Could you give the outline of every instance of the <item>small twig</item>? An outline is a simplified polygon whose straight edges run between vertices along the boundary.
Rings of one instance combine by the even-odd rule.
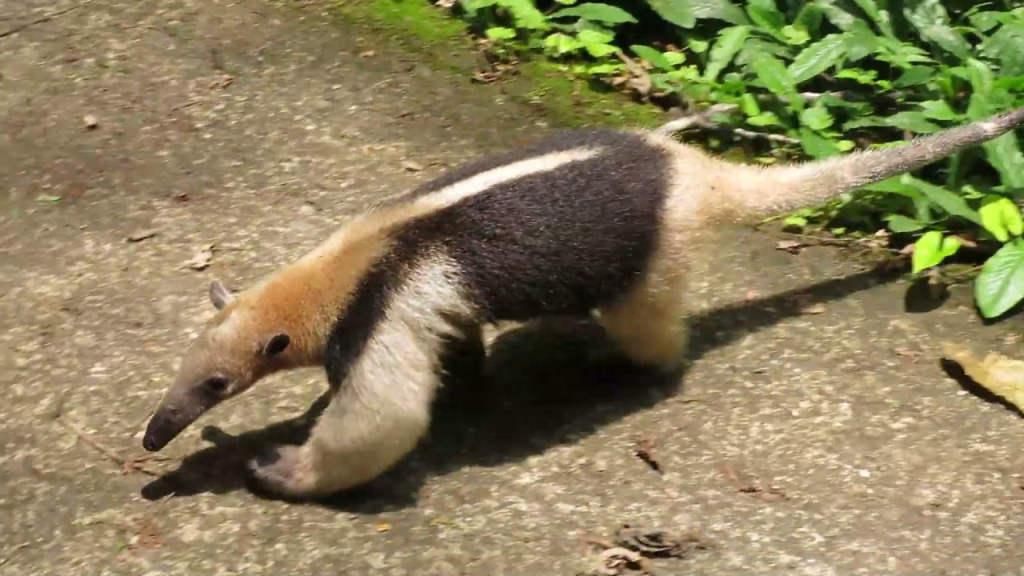
[[[743,128],[717,124],[709,119],[713,114],[729,112],[737,108],[736,104],[720,103],[712,106],[705,110],[668,122],[654,131],[657,133],[672,134],[694,126],[705,128],[721,127],[734,133],[739,136],[751,139],[765,139],[790,144],[799,144],[801,140],[780,134],[754,132]]]
[[[163,475],[161,472],[149,469],[142,464],[145,460],[154,459],[150,457],[137,458],[127,458],[106,447],[72,422],[66,420],[62,417],[57,420],[75,434],[80,439],[85,442],[108,458],[121,466],[124,472],[138,471],[148,475],[158,477]]]
[[[896,249],[885,246],[874,245],[869,242],[870,238],[846,238],[826,237],[796,233],[789,233],[787,234],[799,239],[801,247],[816,246],[828,246],[855,247],[867,250],[881,250],[896,255],[901,255],[901,251]]]
[[[4,31],[0,32],[0,38],[4,38],[18,33],[26,29],[36,25],[48,22],[62,15],[69,13],[82,7],[91,2],[91,0],[84,0],[84,1],[70,7],[50,13],[34,20],[29,21]]]
[[[672,134],[683,130],[695,125],[700,126],[707,126],[710,122],[710,118],[713,114],[729,112],[739,107],[735,104],[723,103],[718,103],[706,109],[669,122],[656,129],[655,133]]]
[[[740,136],[751,139],[755,139],[759,138],[790,144],[799,144],[801,140],[780,134],[755,132],[741,128],[732,127],[728,127],[731,131]]]

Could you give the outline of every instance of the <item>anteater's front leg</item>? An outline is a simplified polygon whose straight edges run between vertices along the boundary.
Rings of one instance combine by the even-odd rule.
[[[308,441],[301,446],[282,446],[250,462],[250,471],[263,489],[290,497],[315,497],[329,494],[366,483],[383,473],[413,449],[429,427],[432,404],[439,385],[440,360],[446,343],[432,334],[407,333],[396,339],[377,336],[371,340],[342,383],[315,426]]]

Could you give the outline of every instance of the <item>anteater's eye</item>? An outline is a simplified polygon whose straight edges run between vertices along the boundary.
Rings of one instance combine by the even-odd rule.
[[[213,377],[204,381],[203,386],[209,391],[213,393],[220,394],[224,393],[228,386],[228,379],[221,377]]]

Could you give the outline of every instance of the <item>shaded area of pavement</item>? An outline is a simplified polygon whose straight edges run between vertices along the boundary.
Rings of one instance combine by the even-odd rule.
[[[0,388],[7,400],[0,406],[0,574],[284,573],[413,574],[575,574],[593,568],[597,551],[583,539],[607,539],[621,523],[700,533],[713,547],[681,560],[658,561],[661,574],[1021,573],[1024,423],[1015,411],[963,388],[937,361],[942,339],[963,339],[977,349],[1019,354],[1020,320],[982,327],[961,289],[947,303],[913,314],[906,311],[907,284],[820,247],[794,255],[776,250],[770,235],[729,229],[710,235],[695,281],[696,332],[690,366],[680,381],[662,382],[624,368],[595,368],[581,362],[586,348],[601,344],[588,326],[551,321],[503,332],[493,342],[486,383],[454,387],[439,407],[431,436],[413,456],[371,486],[323,504],[294,505],[260,498],[246,490],[240,463],[270,438],[299,438],[326,385],[315,370],[273,379],[205,417],[164,451],[167,461],[120,465],[87,442],[91,438],[116,455],[139,458],[142,426],[162,394],[185,344],[212,310],[204,297],[211,278],[242,287],[319,243],[344,218],[470,157],[532,140],[548,129],[531,112],[504,102],[499,91],[447,76],[323,19],[313,5],[290,11],[260,0],[94,0],[89,3],[26,1],[0,4],[0,32],[67,10],[0,40]],[[635,456],[637,441],[653,443],[660,474]],[[210,264],[197,271],[188,264],[212,244]]]

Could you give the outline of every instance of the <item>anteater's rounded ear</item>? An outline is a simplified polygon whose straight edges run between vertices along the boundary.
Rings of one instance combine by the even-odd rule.
[[[222,309],[230,303],[233,299],[233,297],[227,289],[218,281],[214,281],[210,284],[209,291],[209,297],[215,308],[219,310]]]
[[[287,334],[281,333],[272,337],[263,350],[263,355],[268,358],[275,356],[285,350],[290,345],[290,338]]]

